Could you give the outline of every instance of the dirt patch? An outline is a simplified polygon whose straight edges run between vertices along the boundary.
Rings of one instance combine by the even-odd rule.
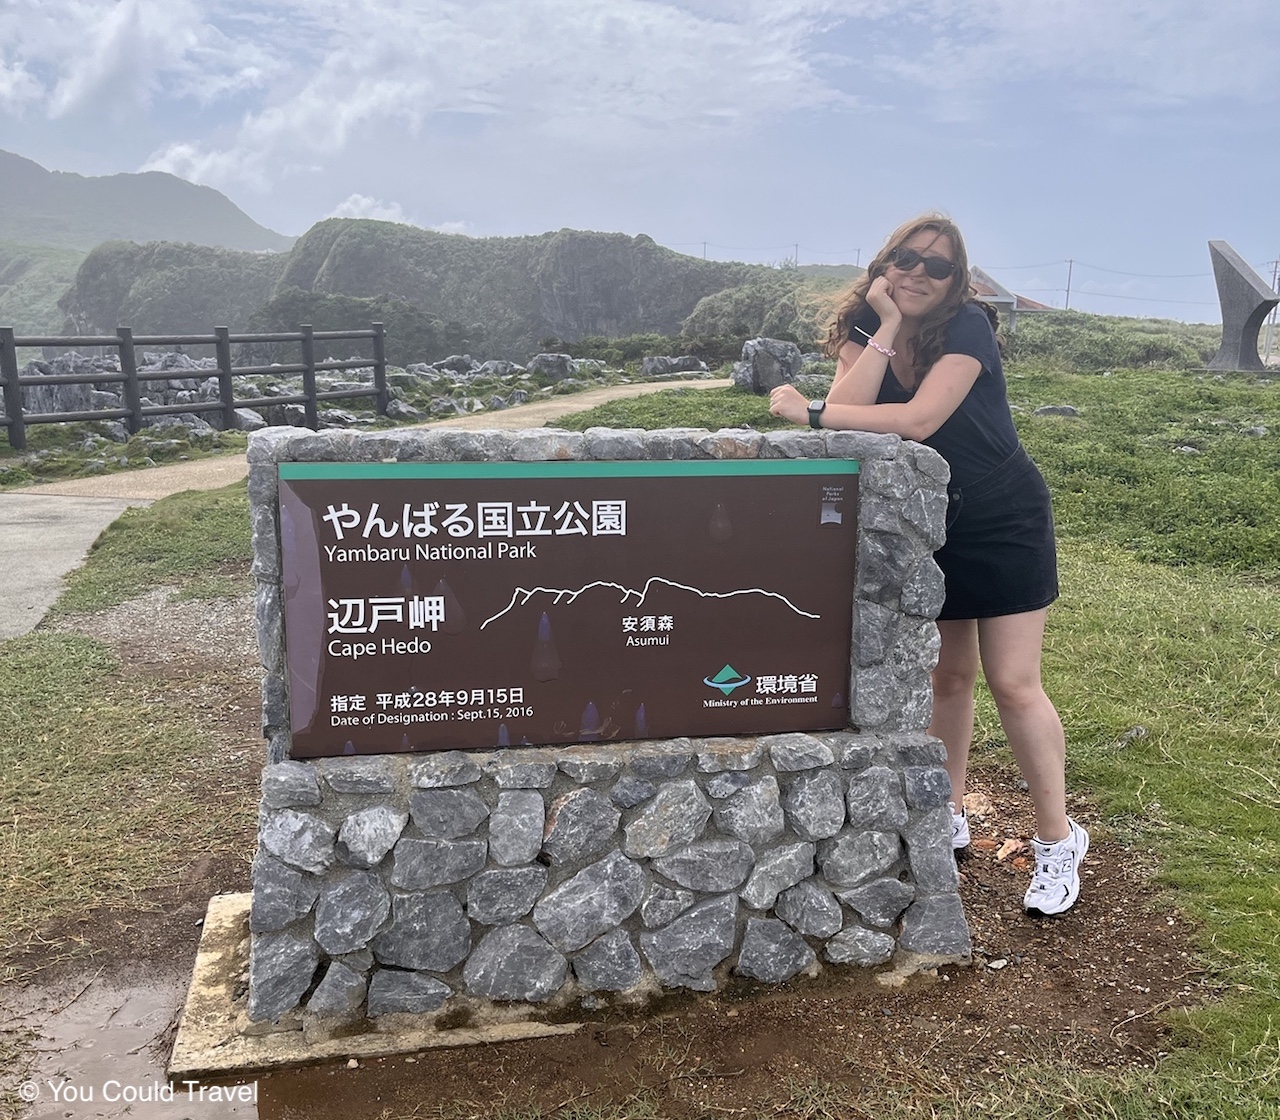
[[[1021,900],[1030,872],[1024,845],[1034,825],[1012,768],[979,772],[969,801],[974,844],[962,870],[961,893],[974,937],[975,965],[918,977],[900,990],[884,989],[869,974],[836,970],[774,988],[740,982],[716,996],[672,995],[652,1014],[600,1010],[578,1035],[442,1051],[271,1074],[259,1079],[258,1115],[312,1120],[341,1116],[490,1114],[503,1107],[617,1104],[643,1092],[671,1117],[754,1113],[804,1083],[913,1084],[928,1070],[931,1083],[996,1077],[1018,1063],[1051,1058],[1098,1071],[1153,1064],[1166,1046],[1165,1011],[1198,1004],[1209,994],[1190,948],[1192,931],[1151,886],[1149,857],[1119,847],[1084,803],[1071,810],[1093,833],[1080,903],[1063,918],[1032,920],[1022,912]],[[213,754],[200,774],[210,797],[239,799],[244,826],[225,855],[191,853],[173,885],[140,893],[143,911],[94,911],[59,924],[47,936],[82,943],[90,960],[32,971],[27,985],[11,985],[3,998],[9,1012],[37,1008],[56,985],[65,991],[96,972],[116,986],[139,964],[152,976],[189,975],[208,897],[247,888],[261,758],[256,659],[248,601],[185,604],[150,596],[73,626],[112,643],[129,673],[144,677],[159,703],[182,705],[213,734]],[[166,1030],[157,1030],[151,1067],[161,1072]],[[74,1072],[75,1051],[66,1050],[56,1060]],[[424,1086],[430,1086],[431,1113],[423,1113]],[[35,1016],[34,1027],[48,1036],[48,1021]]]

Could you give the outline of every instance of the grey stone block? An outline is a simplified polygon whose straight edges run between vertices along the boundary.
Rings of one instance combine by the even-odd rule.
[[[851,926],[833,937],[825,944],[824,953],[828,960],[838,964],[851,964],[863,967],[871,967],[888,961],[892,955],[895,947],[894,939],[886,934]]]
[[[663,929],[641,932],[640,937],[641,949],[661,983],[667,987],[685,987],[700,991],[713,991],[716,985],[711,971],[733,951],[736,937],[737,902],[734,896],[728,895],[698,904]]]
[[[918,890],[923,893],[953,892],[958,889],[958,876],[951,841],[951,823],[949,810],[945,806],[921,813],[904,835],[907,844],[909,865]]]
[[[471,994],[497,1000],[519,1000],[531,1002],[542,1002],[551,997],[564,983],[568,967],[565,957],[529,928],[521,925],[511,925],[494,930],[485,936],[468,959],[463,971],[465,986]]]
[[[643,438],[644,429],[615,429],[604,427],[592,427],[583,431],[586,447],[585,455],[589,458],[599,460],[636,460],[645,458]]]
[[[526,867],[495,869],[482,872],[469,881],[467,887],[467,912],[472,919],[483,924],[494,926],[508,924],[523,917],[530,912],[545,888],[548,876],[547,869],[539,864]]]
[[[644,748],[637,749],[630,759],[630,768],[638,777],[654,781],[675,779],[684,773],[693,759],[693,744],[688,738],[678,738],[648,745]]]
[[[296,1007],[311,984],[319,962],[319,952],[313,938],[288,931],[253,934],[251,943],[248,1017],[255,1022],[274,1020]]]
[[[307,1010],[321,1017],[343,1017],[355,1014],[364,1002],[366,994],[366,982],[364,976],[339,961],[331,961],[322,980],[306,1004]]]
[[[529,462],[559,460],[576,460],[585,457],[585,440],[582,434],[556,429],[526,429],[512,433],[510,456],[513,460],[519,462]]]
[[[764,910],[774,906],[779,893],[806,879],[814,873],[815,845],[807,842],[779,847],[760,854],[757,858],[754,869],[740,896],[745,904],[753,909]]]
[[[921,731],[893,735],[889,740],[894,746],[903,762],[909,765],[923,766],[930,765],[943,765],[946,760],[946,747],[940,740]]]
[[[285,761],[263,767],[261,787],[261,808],[268,809],[314,806],[321,804],[321,795],[317,773],[312,765],[299,761]]]
[[[593,789],[581,788],[571,791],[556,799],[551,806],[542,847],[555,866],[579,862],[585,858],[614,846],[621,813],[607,798]]]
[[[534,908],[533,921],[540,932],[556,947],[566,952],[577,951],[598,936],[619,925],[638,908],[646,892],[646,878],[641,866],[616,851],[590,865],[545,896]]]
[[[707,454],[698,445],[698,439],[707,434],[706,429],[694,428],[671,428],[650,431],[646,434],[645,443],[649,458],[657,460],[694,460],[708,458]]]
[[[968,926],[958,894],[945,894],[919,898],[911,904],[903,915],[899,942],[902,948],[918,954],[963,959],[969,958],[972,950]]]
[[[383,756],[371,756],[360,758],[335,758],[323,760],[321,765],[325,782],[337,793],[362,794],[384,794],[392,792],[396,785],[390,760]]]
[[[316,906],[314,937],[317,943],[331,956],[352,952],[366,946],[385,921],[391,909],[390,898],[379,876],[369,871],[352,871],[329,876],[321,887]]]
[[[697,769],[703,774],[712,774],[727,771],[742,771],[751,770],[759,764],[764,754],[764,748],[755,740],[731,738],[702,739],[697,755]]]
[[[563,756],[558,759],[558,768],[576,782],[586,784],[612,779],[620,773],[623,762],[614,754],[595,755],[579,753],[569,756]]]
[[[438,1010],[453,993],[450,987],[436,978],[416,973],[381,968],[373,976],[369,984],[367,1012],[370,1018],[399,1013],[422,1014]]]
[[[775,768],[780,772],[793,772],[813,769],[832,765],[834,761],[833,752],[827,744],[811,735],[799,732],[762,737],[758,743],[767,750]]]
[[[476,792],[470,789],[429,789],[413,792],[409,799],[410,815],[414,824],[426,839],[452,840],[471,835],[489,814],[489,808]]]
[[[461,881],[480,871],[486,863],[487,845],[484,841],[417,840],[403,837],[393,849],[392,868],[389,878],[392,885],[403,890],[414,891]]]
[[[715,823],[719,830],[752,845],[761,845],[778,837],[784,830],[786,823],[780,799],[780,792],[777,780],[773,775],[766,775],[730,797],[714,811]]]
[[[755,853],[750,846],[737,840],[707,840],[686,845],[652,861],[653,868],[660,874],[684,887],[703,892],[718,893],[732,890],[743,884],[755,861]]]
[[[557,770],[556,762],[548,759],[517,755],[508,752],[487,763],[484,768],[486,774],[494,780],[500,789],[511,790],[544,789],[552,786]]]
[[[693,906],[696,896],[692,891],[669,887],[654,883],[650,888],[641,907],[642,920],[647,928],[655,928],[668,923]]]
[[[775,906],[776,915],[799,933],[808,936],[823,938],[829,937],[840,930],[844,923],[844,916],[840,904],[830,891],[810,878],[783,892],[778,896]]]
[[[713,432],[707,433],[697,439],[697,444],[707,457],[715,459],[756,459],[763,442],[762,434],[749,429],[733,428],[723,428]]]
[[[900,837],[895,833],[873,831],[869,832],[849,832],[825,843],[819,853],[819,862],[824,876],[829,884],[838,890],[852,889],[873,878],[882,876],[899,861],[902,853]]]
[[[255,933],[267,932],[281,929],[309,913],[319,894],[320,881],[312,875],[293,869],[261,850],[255,857],[252,873],[252,898],[250,914],[250,930]]]
[[[773,459],[786,458],[822,458],[825,454],[825,442],[821,433],[816,431],[786,430],[764,432],[764,442],[760,457]]]
[[[903,769],[903,779],[907,802],[913,808],[932,808],[945,805],[951,800],[952,792],[950,778],[946,770],[939,766],[908,766]]]
[[[900,436],[889,434],[877,434],[846,430],[824,432],[827,453],[830,457],[855,459],[865,462],[881,459],[893,459],[897,454],[902,441]]]
[[[771,983],[779,983],[791,978],[812,965],[816,959],[814,951],[798,934],[776,919],[749,918],[735,970],[738,974]]]
[[[656,794],[657,788],[653,783],[628,773],[624,773],[610,790],[610,799],[622,808],[627,809],[640,804]]]
[[[849,827],[860,830],[901,831],[908,822],[907,806],[901,791],[901,781],[895,770],[882,766],[874,766],[851,776],[846,800]]]
[[[573,957],[571,963],[577,981],[584,990],[626,991],[639,983],[643,974],[643,964],[626,930],[617,929],[599,938],[580,953]]]
[[[831,744],[836,753],[838,762],[842,769],[850,771],[859,771],[871,766],[883,744],[875,735],[840,733],[831,737]]]
[[[471,948],[471,928],[463,909],[451,892],[438,891],[427,893],[396,894],[393,899],[391,924],[372,940],[372,951],[380,964],[408,969],[447,972],[465,959]]]
[[[717,774],[707,780],[704,791],[710,796],[717,799],[723,799],[731,796],[751,784],[752,778],[749,773],[729,771]]]
[[[284,862],[301,870],[317,873],[325,872],[334,862],[335,830],[321,819],[311,814],[286,809],[269,814],[261,825],[259,839],[261,846]]]
[[[865,925],[880,929],[886,929],[892,926],[915,896],[915,889],[911,884],[890,878],[881,878],[851,890],[836,892],[840,901],[854,910]]]
[[[901,597],[901,608],[907,614],[935,620],[945,600],[945,585],[941,570],[932,557],[925,557],[904,584]],[[930,534],[930,539],[944,534]],[[941,507],[945,514],[945,501]]]
[[[345,819],[338,833],[335,849],[338,859],[351,867],[366,869],[376,866],[396,844],[408,820],[408,815],[396,811],[385,804],[354,812]]]
[[[782,802],[788,825],[803,839],[813,841],[829,838],[839,832],[845,821],[844,789],[839,774],[833,770],[808,771],[791,781],[783,795]]]
[[[479,780],[482,775],[481,767],[468,755],[460,751],[445,751],[417,758],[409,764],[409,776],[411,785],[418,788],[459,787],[469,785]]]
[[[700,836],[712,812],[711,806],[692,779],[664,783],[653,799],[624,830],[623,850],[630,856],[638,858],[659,856]]]
[[[490,853],[495,862],[504,866],[513,866],[531,862],[538,854],[542,846],[545,822],[545,806],[542,795],[535,790],[514,790],[500,793],[489,826]]]

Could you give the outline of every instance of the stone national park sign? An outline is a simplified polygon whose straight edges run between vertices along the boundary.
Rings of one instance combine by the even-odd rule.
[[[888,967],[898,976],[971,954],[952,850],[943,744],[927,735],[943,582],[931,553],[944,541],[947,466],[931,449],[895,437],[852,432],[663,430],[310,432],[272,427],[251,437],[249,456],[265,735],[268,739],[254,867],[245,1037],[300,1030],[308,1041],[490,1014],[494,1001],[562,1009],[587,1001],[635,1004],[672,987],[711,991],[738,977],[773,983],[833,966]]]
[[[281,464],[279,500],[293,757],[835,729],[847,723],[857,519],[857,461],[790,459],[663,462]]]

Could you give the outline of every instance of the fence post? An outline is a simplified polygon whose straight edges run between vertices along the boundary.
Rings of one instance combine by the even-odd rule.
[[[19,379],[14,327],[0,327],[0,387],[3,391],[3,402],[7,420],[8,436],[11,447],[19,451],[26,450],[25,425],[23,419],[22,394]]]
[[[389,404],[389,396],[386,378],[385,336],[384,324],[375,321],[372,325],[373,333],[374,383],[377,390],[376,403],[376,410],[379,415],[386,416]]]
[[[220,399],[223,406],[223,417],[224,429],[229,431],[235,429],[235,417],[232,372],[232,360],[228,326],[216,326],[214,332],[216,338],[215,349],[218,372]]]
[[[306,400],[305,405],[307,426],[313,430],[318,430],[319,424],[316,395],[317,391],[313,331],[313,327],[309,324],[300,326],[303,373],[303,383]]]
[[[123,386],[123,395],[125,407],[129,410],[129,414],[125,419],[126,428],[130,434],[136,434],[142,426],[141,397],[132,331],[131,327],[117,327],[117,335],[119,339],[121,373],[126,377]]]

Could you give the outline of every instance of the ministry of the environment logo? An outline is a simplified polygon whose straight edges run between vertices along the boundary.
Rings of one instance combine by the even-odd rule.
[[[704,678],[704,683],[710,687],[718,689],[727,697],[737,688],[747,684],[751,681],[752,677],[742,675],[730,665],[726,664],[718,673],[711,677]]]

